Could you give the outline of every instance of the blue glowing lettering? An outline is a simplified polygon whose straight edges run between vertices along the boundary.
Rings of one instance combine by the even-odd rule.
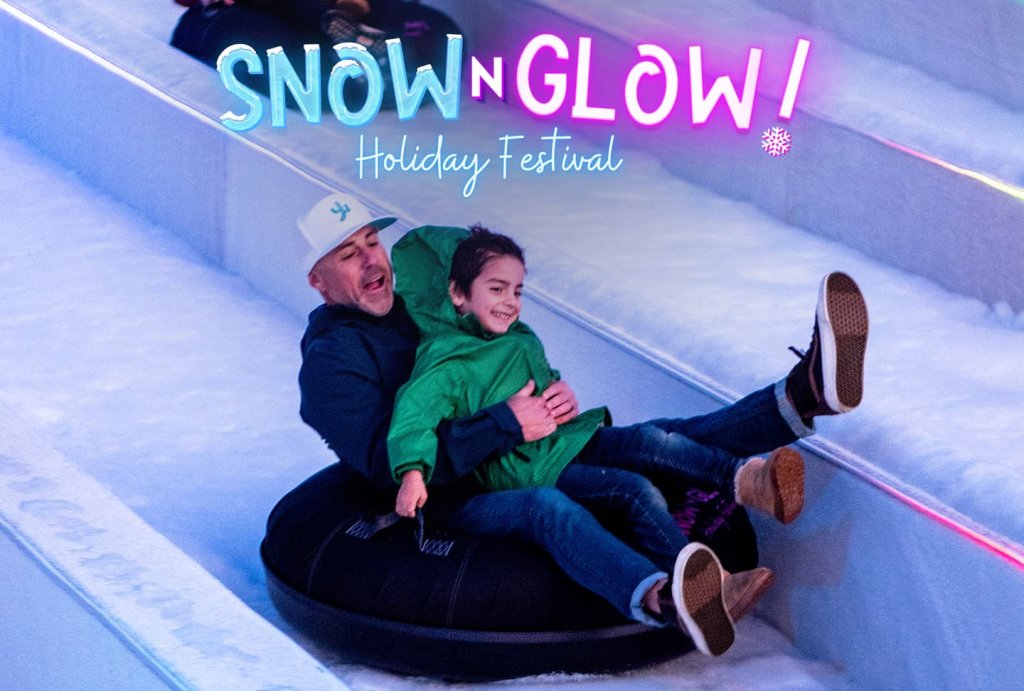
[[[217,62],[217,70],[226,89],[244,101],[249,107],[248,113],[241,115],[229,110],[220,116],[220,121],[229,129],[235,131],[244,131],[256,126],[261,118],[263,111],[263,103],[258,94],[241,83],[234,74],[234,65],[239,62],[244,62],[250,74],[263,74],[262,64],[254,49],[245,44],[234,44],[222,51]]]
[[[379,113],[383,99],[385,83],[379,64],[364,47],[356,43],[340,43],[333,47],[339,59],[332,69],[327,84],[327,99],[332,111],[341,123],[352,126],[360,126],[369,122]],[[399,119],[408,120],[415,116],[426,94],[430,93],[445,120],[458,119],[463,39],[461,35],[452,34],[447,36],[446,72],[443,86],[430,64],[418,67],[410,85],[400,39],[389,39],[386,44]],[[305,81],[301,78],[280,46],[267,50],[268,80],[272,127],[284,127],[286,90],[291,93],[306,120],[314,124],[320,123],[322,111],[320,46],[310,44],[305,46]],[[250,75],[264,74],[263,64],[253,47],[237,43],[225,49],[218,58],[217,68],[225,88],[248,105],[248,112],[240,115],[228,110],[219,120],[232,131],[245,131],[256,126],[263,116],[263,103],[258,94],[240,82],[234,73],[236,63],[244,63]],[[347,79],[365,79],[367,86],[365,101],[358,110],[351,110],[343,94]]]
[[[285,85],[291,93],[307,121],[318,125],[321,119],[319,46],[312,44],[304,45],[305,59],[306,84],[302,82],[288,58],[280,47],[267,50],[269,69],[269,79],[271,99],[272,127],[284,127],[285,93]]]

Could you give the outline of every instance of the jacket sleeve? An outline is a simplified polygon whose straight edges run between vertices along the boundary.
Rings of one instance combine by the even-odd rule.
[[[523,442],[522,429],[512,410],[506,402],[501,402],[482,409],[471,415],[454,420],[443,420],[436,431],[440,442],[434,474],[434,483],[449,482],[470,474],[482,463],[490,458],[503,456]]]
[[[454,416],[459,392],[458,381],[451,368],[442,365],[422,368],[419,363],[411,378],[398,392],[387,442],[391,472],[395,481],[400,483],[403,473],[417,468],[423,472],[425,481],[429,483],[432,479],[438,453],[438,428],[442,421]]]
[[[316,344],[305,354],[299,377],[301,396],[300,414],[303,420],[317,431],[342,462],[380,487],[393,487],[387,456],[386,440],[392,412],[392,400],[374,375],[376,368],[368,353],[359,348],[337,350]]]

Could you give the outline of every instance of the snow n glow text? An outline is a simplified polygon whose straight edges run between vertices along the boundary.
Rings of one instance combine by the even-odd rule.
[[[397,113],[400,121],[413,118],[428,93],[446,120],[458,119],[462,68],[463,36],[451,33],[448,37],[443,85],[430,65],[419,66],[410,84],[400,38],[389,39],[386,44]],[[334,116],[345,125],[360,126],[370,122],[380,112],[386,83],[380,66],[366,48],[356,43],[340,43],[332,47],[338,58],[327,80],[327,101]],[[636,45],[638,60],[627,74],[623,88],[625,107],[630,118],[642,126],[661,124],[671,113],[679,96],[680,74],[672,54],[656,44]],[[723,101],[737,130],[746,131],[750,126],[763,53],[762,48],[750,47],[741,91],[727,75],[715,77],[706,90],[702,46],[690,45],[687,50],[691,104],[690,121],[694,126],[706,123],[719,102]],[[568,43],[555,34],[540,34],[529,41],[516,62],[514,85],[520,101],[530,113],[544,118],[563,111],[568,102],[568,70],[549,70],[538,75],[535,62],[542,56],[569,63],[572,57]],[[305,45],[305,80],[301,78],[281,47],[266,50],[267,91],[270,97],[271,125],[278,128],[285,125],[285,90],[291,93],[307,123],[321,123],[322,110],[320,45]],[[226,112],[219,118],[226,128],[241,132],[257,126],[263,117],[263,102],[257,93],[240,82],[234,70],[241,64],[251,75],[264,75],[264,61],[249,45],[235,44],[222,51],[216,65],[224,87],[247,106],[246,113]],[[592,40],[581,36],[576,41],[575,90],[569,112],[571,119],[614,123],[619,115],[615,108],[590,103]],[[507,84],[504,58],[494,57],[488,70],[475,56],[470,58],[470,93],[478,101],[490,94],[505,100]],[[810,48],[810,40],[798,39],[778,113],[781,119],[791,119]],[[350,79],[366,80],[367,94],[358,105],[345,102],[344,83]],[[653,109],[639,102],[640,84],[645,80],[654,80],[662,99]],[[540,89],[533,83],[539,75],[544,86]]]

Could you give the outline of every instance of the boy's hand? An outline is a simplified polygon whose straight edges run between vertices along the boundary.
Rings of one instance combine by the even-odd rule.
[[[510,397],[507,402],[521,427],[524,442],[532,442],[543,438],[554,432],[557,427],[557,421],[548,408],[547,402],[543,396],[537,397],[532,395],[536,387],[535,382],[531,378],[524,387]]]
[[[579,413],[578,404],[574,393],[567,383],[561,380],[556,380],[541,394],[541,398],[545,400],[548,409],[556,423],[560,425],[576,417]]]
[[[396,499],[395,512],[402,517],[415,517],[416,510],[423,507],[428,497],[426,486],[423,479],[423,473],[419,470],[410,470],[403,474],[400,488]]]

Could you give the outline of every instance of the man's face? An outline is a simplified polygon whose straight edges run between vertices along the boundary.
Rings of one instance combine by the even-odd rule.
[[[504,334],[518,318],[521,310],[521,296],[525,274],[525,268],[519,260],[510,256],[498,256],[488,261],[470,286],[470,295],[463,295],[452,282],[450,286],[451,298],[459,314],[473,313],[488,332],[495,334]]]
[[[392,309],[394,298],[392,269],[387,253],[379,241],[377,228],[365,226],[317,262],[309,274],[309,284],[320,293],[327,304],[335,304],[355,308],[375,316],[384,316]]]

